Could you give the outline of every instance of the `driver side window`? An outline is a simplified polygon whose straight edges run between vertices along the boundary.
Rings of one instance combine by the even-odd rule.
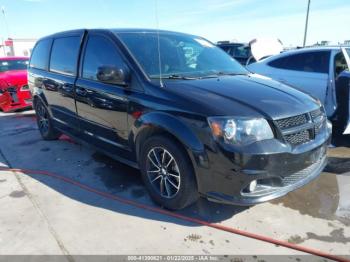
[[[102,36],[96,35],[91,35],[88,39],[85,51],[83,63],[82,78],[98,81],[97,76],[97,72],[99,67],[104,66],[112,66],[118,68],[123,68],[123,61],[116,48],[112,42],[106,38]]]

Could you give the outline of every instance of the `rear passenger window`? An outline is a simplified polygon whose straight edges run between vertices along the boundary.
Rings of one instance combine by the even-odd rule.
[[[322,73],[329,73],[329,67],[330,51],[315,51],[317,52],[312,52],[296,54],[283,57],[272,61],[268,63],[269,66],[277,68],[291,70],[307,72]]]
[[[77,63],[80,45],[80,36],[74,36],[72,37],[56,38],[53,44],[51,53],[50,66],[50,71],[68,75],[75,75],[76,73]]]
[[[98,81],[96,75],[97,77],[97,71],[99,67],[104,66],[113,66],[117,68],[123,68],[123,62],[116,48],[111,41],[102,36],[89,36],[87,44],[85,51],[85,54],[83,62],[83,68],[82,77],[84,78]]]
[[[30,63],[30,67],[33,68],[42,69],[46,69],[47,67],[49,52],[51,43],[51,39],[45,39],[40,41],[36,44],[36,45],[31,56]]]

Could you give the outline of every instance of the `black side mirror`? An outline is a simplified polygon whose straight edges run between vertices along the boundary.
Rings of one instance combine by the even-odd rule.
[[[112,66],[102,66],[98,68],[96,76],[98,80],[104,83],[114,84],[118,85],[127,86],[129,82],[130,74],[128,70],[127,69],[119,68]]]

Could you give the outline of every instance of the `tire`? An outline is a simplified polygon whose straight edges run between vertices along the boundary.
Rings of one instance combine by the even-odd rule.
[[[143,144],[140,154],[140,167],[143,180],[152,200],[161,206],[171,210],[177,210],[182,209],[196,202],[199,196],[193,168],[187,153],[182,146],[169,137],[161,135],[149,137]]]
[[[38,128],[43,139],[46,140],[55,140],[59,138],[61,134],[61,133],[56,130],[53,125],[51,120],[50,115],[45,105],[39,100],[37,100],[34,106],[34,107],[36,114]]]

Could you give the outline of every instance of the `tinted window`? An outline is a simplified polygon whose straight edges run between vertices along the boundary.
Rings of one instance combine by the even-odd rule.
[[[326,51],[321,51],[319,52],[312,52],[296,54],[283,57],[272,61],[268,63],[272,67],[290,70],[302,71],[306,72],[325,73],[329,73],[329,66],[330,52]]]
[[[89,36],[87,44],[85,51],[83,66],[83,70],[82,77],[88,79],[97,80],[97,76],[96,78],[98,68],[102,66],[111,66],[119,68],[123,68],[123,62],[115,47],[113,43],[104,37],[100,36]]]
[[[240,46],[234,46],[236,47],[232,49],[231,54],[232,56],[240,58],[249,58],[250,56],[250,49],[246,46],[242,45]]]
[[[30,67],[32,67],[40,69],[46,69],[47,65],[50,47],[51,43],[51,39],[44,39],[37,43],[33,51],[30,62]]]
[[[77,61],[79,52],[80,42],[80,36],[75,36],[73,37],[69,37],[59,38],[55,39],[53,45],[51,53],[50,67],[50,71],[71,75],[75,75],[76,73]]]
[[[225,52],[230,53],[231,48],[229,47],[231,46],[218,46],[225,51]]]
[[[28,60],[22,59],[18,59],[20,60],[0,60],[0,72],[12,71],[19,70],[26,70],[28,65]]]

